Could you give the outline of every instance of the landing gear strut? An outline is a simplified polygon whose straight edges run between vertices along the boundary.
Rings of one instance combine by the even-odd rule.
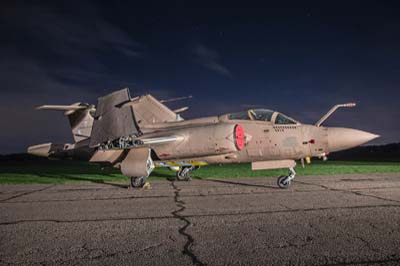
[[[147,178],[146,176],[143,176],[139,177],[131,177],[131,186],[134,188],[141,188],[145,185]]]
[[[289,188],[290,184],[291,184],[291,180],[295,178],[296,173],[293,167],[289,168],[289,175],[287,176],[281,176],[277,179],[277,183],[280,188],[285,189]]]
[[[199,169],[201,167],[197,166],[183,166],[185,167],[181,167],[176,173],[176,177],[178,181],[190,181],[191,179],[190,173],[195,170]]]

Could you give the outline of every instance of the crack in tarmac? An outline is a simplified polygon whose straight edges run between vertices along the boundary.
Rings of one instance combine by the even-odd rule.
[[[243,212],[229,213],[202,214],[185,215],[184,218],[191,218],[214,217],[246,215],[270,214],[283,213],[309,212],[318,211],[340,210],[357,209],[382,208],[400,208],[400,204],[385,204],[381,205],[356,206],[340,207],[327,207],[319,208],[297,209],[290,209],[270,211]],[[145,220],[168,219],[175,219],[179,217],[175,216],[160,216],[138,217],[126,217],[116,218],[94,219],[70,220],[44,219],[21,220],[6,222],[1,222],[0,225],[11,225],[23,223],[40,222],[68,223],[100,222],[115,221]]]
[[[99,259],[112,257],[116,256],[120,254],[129,254],[134,252],[117,252],[107,253],[104,249],[100,248],[88,248],[86,243],[79,247],[83,252],[87,253],[82,256],[79,255],[83,255],[81,253],[77,254],[79,256],[75,256],[71,258],[65,259],[59,259],[55,261],[56,265],[79,265],[79,263],[83,260],[97,260]],[[48,261],[47,262],[46,260],[38,262],[42,265],[48,265]],[[101,254],[93,255],[93,253],[97,253],[96,252]]]
[[[351,236],[351,235],[349,236],[359,240],[364,243],[364,244],[369,250],[373,252],[380,253],[381,251],[373,247],[370,242],[366,240],[360,236]]]
[[[365,265],[386,263],[395,262],[400,262],[400,258],[395,258],[391,259],[374,260],[356,261],[337,263],[333,263],[323,264],[319,266],[338,266],[357,265]]]
[[[80,257],[75,256],[75,257],[65,260],[61,260],[61,262],[57,264],[60,265],[66,264],[70,265],[71,262],[80,262],[83,260],[99,260],[99,259],[115,257],[115,256],[128,255],[136,253],[137,251],[132,250],[128,251],[123,251],[109,252],[102,248],[89,248],[86,243],[79,247],[81,248],[86,254]],[[162,245],[164,243],[156,243],[158,244],[148,246],[140,250],[141,251],[146,251],[152,248],[154,248]],[[43,261],[44,264],[47,261]],[[95,254],[98,253],[100,254]],[[80,255],[82,254],[77,254]]]
[[[33,200],[29,201],[25,200],[19,201],[6,201],[13,198],[13,197],[0,201],[0,204],[4,203],[8,204],[27,203],[37,203],[60,202],[68,202],[91,201],[118,200],[140,199],[163,198],[173,198],[173,196],[165,195],[152,195],[148,196],[133,196],[109,198],[92,198],[70,199],[65,199],[43,200]],[[183,195],[183,197],[188,198],[206,197],[231,196],[256,195],[272,194],[283,193],[290,193],[290,191],[281,190],[283,191],[271,191],[253,192],[225,193],[206,194],[192,195]],[[381,189],[388,189],[386,188],[380,188],[354,188],[350,190],[346,190],[330,189],[330,190],[342,192],[357,193],[363,196],[367,196],[390,201],[399,202],[399,201],[387,199],[376,196],[363,194],[359,190]],[[298,181],[293,181],[298,183],[316,186],[323,188],[322,190],[308,190],[294,191],[297,193],[303,193],[318,192],[323,191],[329,189],[320,185]],[[60,192],[65,192],[62,190],[57,190]],[[21,195],[19,196],[23,196],[31,193],[26,193],[28,194]],[[117,188],[113,190],[118,190]],[[38,192],[37,190],[33,192]],[[16,195],[14,198],[17,198]]]
[[[194,243],[194,238],[188,233],[186,231],[187,228],[192,225],[190,221],[188,220],[186,216],[179,214],[182,212],[186,209],[185,204],[185,202],[180,199],[180,195],[179,194],[181,189],[180,189],[175,185],[174,181],[171,181],[171,185],[174,190],[175,197],[174,198],[176,205],[179,209],[172,212],[173,216],[181,221],[185,222],[185,225],[178,230],[179,233],[184,236],[187,240],[184,246],[183,254],[188,256],[191,258],[193,265],[206,265],[200,261],[193,252],[192,248]]]
[[[37,190],[25,192],[2,200],[0,200],[0,204],[5,203],[9,204],[24,203],[32,203],[55,202],[65,202],[88,201],[117,200],[139,199],[156,198],[173,198],[168,195],[132,196],[109,198],[93,198],[71,199],[40,200],[36,200],[28,201],[24,200],[20,201],[9,201],[9,200],[21,197],[26,195],[45,190],[52,187],[56,186],[56,184]],[[331,188],[327,186],[295,180],[292,182],[307,185],[316,186],[326,190],[351,193],[362,196],[370,197],[378,199],[400,203],[400,201],[385,198],[373,195],[365,194],[361,193],[360,190],[383,189],[388,189],[385,187],[357,188],[353,188],[348,190]],[[188,195],[184,195],[184,197],[190,197],[194,198],[199,197],[226,196],[236,196],[247,195],[251,194],[257,195],[281,193],[288,193],[288,191],[282,190],[276,190],[272,191],[257,191],[233,193],[220,193],[210,194]],[[64,189],[52,190],[52,192],[63,192],[78,191],[93,190],[98,191],[111,190],[116,191],[121,189],[119,188],[103,188],[89,189],[83,188],[85,189]],[[226,180],[208,179],[198,179],[201,181],[206,181],[226,183]],[[318,192],[323,190],[296,190],[295,193],[301,193]],[[235,182],[230,182],[236,185],[255,186],[259,186],[261,185],[253,185],[245,183]],[[400,188],[400,186],[393,186],[389,188]],[[268,186],[261,186],[266,188],[271,188]],[[225,187],[231,187],[229,186],[222,186]]]
[[[32,194],[36,192],[40,192],[50,188],[56,186],[56,184],[54,184],[43,188],[31,191],[24,192],[17,195],[12,196],[8,198],[1,200],[0,201],[2,203],[3,203],[11,199],[13,199],[27,195]]]
[[[21,203],[41,203],[60,202],[72,202],[87,201],[91,201],[118,200],[142,199],[155,198],[174,198],[170,196],[164,196],[160,195],[158,196],[137,196],[121,197],[111,198],[113,197],[107,198],[92,198],[72,199],[63,199],[47,200],[43,200],[21,201],[1,202],[0,203],[14,204]]]
[[[137,199],[160,198],[172,198],[175,196],[159,195],[154,195],[152,196],[135,196],[108,198],[94,198],[72,199],[62,199],[48,200],[18,201],[4,202],[0,202],[1,203],[13,204],[20,203],[36,203],[59,202],[68,202],[87,201],[91,201],[114,200],[118,200]],[[229,193],[220,193],[210,194],[188,195],[183,195],[183,197],[189,198],[221,196],[231,196],[254,195],[260,195],[273,193],[275,194],[280,192],[276,191],[267,191],[265,192],[251,192]],[[313,192],[324,191],[322,190],[309,190],[305,191],[295,191],[299,193],[309,192]],[[283,191],[280,193],[288,193],[287,191]]]
[[[400,203],[400,201],[377,196],[374,195],[364,194],[358,191],[341,189],[332,188],[324,185],[310,183],[296,180],[295,182],[302,184],[309,185],[311,185],[323,188],[330,191],[336,192],[340,192],[352,194],[359,196],[361,196],[373,198],[382,200],[392,202]]]

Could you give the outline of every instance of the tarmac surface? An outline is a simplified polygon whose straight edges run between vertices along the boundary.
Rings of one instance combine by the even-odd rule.
[[[0,265],[400,265],[400,174],[389,174],[315,176],[297,177],[289,190],[277,189],[275,178],[217,179],[205,179],[189,182],[151,181],[152,188],[148,190],[127,189],[123,184],[105,184],[83,183],[60,185],[0,185]]]

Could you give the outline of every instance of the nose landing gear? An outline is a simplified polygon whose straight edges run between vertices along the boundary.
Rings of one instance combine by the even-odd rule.
[[[295,178],[296,173],[293,167],[292,167],[290,168],[289,169],[289,175],[287,176],[282,176],[278,177],[277,182],[277,184],[280,188],[285,189],[289,188],[290,184],[291,184],[291,180]]]

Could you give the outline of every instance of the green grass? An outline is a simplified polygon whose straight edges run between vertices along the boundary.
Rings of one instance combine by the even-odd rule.
[[[107,168],[102,169],[98,165],[85,162],[69,161],[56,161],[38,160],[39,161],[3,162],[0,165],[0,184],[29,184],[33,183],[42,184],[56,183],[79,182],[85,181],[90,182],[104,183],[111,182],[128,182],[128,178],[119,173],[119,169]],[[343,174],[366,173],[377,173],[400,172],[400,163],[392,162],[350,162],[330,161],[324,162],[315,160],[311,165],[307,165],[303,170],[299,164],[296,169],[298,176],[311,175],[324,175]],[[250,165],[246,163],[247,164],[213,165],[203,167],[192,174],[193,177],[204,178],[224,178],[228,177],[232,178],[243,177],[276,177],[287,173],[286,169],[252,171]],[[170,179],[175,177],[175,173],[165,168],[157,168],[151,175],[150,180]]]

